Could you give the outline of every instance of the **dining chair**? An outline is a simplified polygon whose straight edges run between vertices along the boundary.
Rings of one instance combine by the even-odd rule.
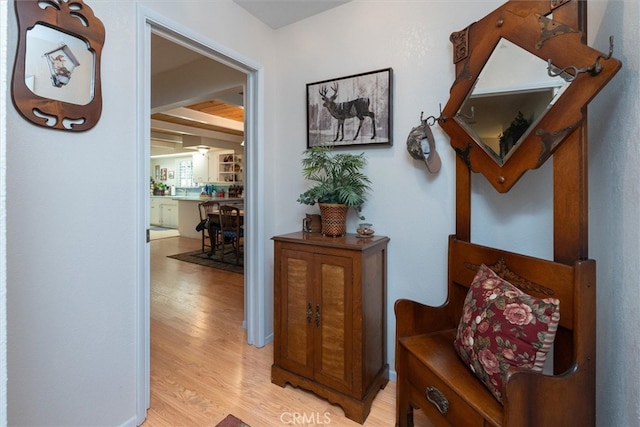
[[[236,264],[239,264],[240,256],[240,250],[243,246],[244,242],[244,231],[242,222],[243,218],[240,210],[238,207],[229,205],[224,205],[219,208],[220,237],[219,242],[221,249],[221,253],[220,257],[221,261],[224,261],[225,252],[227,244],[231,244],[236,257]]]
[[[210,253],[215,254],[216,247],[219,245],[219,240],[220,229],[219,225],[214,222],[211,222],[211,216],[215,215],[217,210],[219,209],[219,203],[214,201],[205,201],[198,204],[200,219],[200,226],[202,245],[202,252],[205,252],[205,248],[211,248]]]

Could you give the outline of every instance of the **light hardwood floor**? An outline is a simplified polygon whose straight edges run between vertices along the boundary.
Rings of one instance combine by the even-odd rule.
[[[179,237],[151,241],[151,396],[148,417],[143,426],[214,426],[228,414],[233,414],[254,427],[269,426],[357,426],[361,425],[346,418],[341,408],[300,389],[289,386],[282,388],[270,382],[270,369],[273,359],[273,344],[258,348],[246,344],[246,335],[242,328],[243,314],[243,275],[179,261],[165,256],[200,248],[200,240]],[[395,422],[395,383],[390,382],[376,397],[371,412],[364,425],[379,427],[393,426]],[[420,416],[416,413],[416,427],[421,425]]]

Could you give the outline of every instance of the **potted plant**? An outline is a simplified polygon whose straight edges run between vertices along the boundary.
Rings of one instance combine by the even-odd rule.
[[[336,237],[346,233],[346,216],[349,208],[353,207],[362,221],[361,210],[362,204],[366,201],[367,193],[370,189],[371,180],[361,171],[368,162],[364,154],[335,153],[331,145],[313,146],[305,151],[302,161],[304,178],[315,184],[300,195],[298,202],[309,205],[319,204],[321,212],[323,234]]]

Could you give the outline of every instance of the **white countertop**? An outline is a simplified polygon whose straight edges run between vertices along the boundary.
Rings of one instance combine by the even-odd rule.
[[[218,197],[206,197],[180,196],[163,196],[165,197],[169,197],[174,200],[181,201],[189,201],[202,202],[206,201],[227,202],[243,202],[245,198],[240,198]],[[158,197],[163,197],[162,195]]]

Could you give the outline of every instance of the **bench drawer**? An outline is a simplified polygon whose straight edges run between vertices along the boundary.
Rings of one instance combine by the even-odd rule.
[[[428,414],[432,420],[440,420],[436,424],[446,425],[447,423],[456,426],[481,427],[485,424],[483,418],[477,413],[471,407],[443,382],[418,360],[413,354],[409,354],[408,365],[408,376],[411,387],[411,401],[418,404],[423,411]],[[437,402],[439,393],[446,400],[437,405],[429,401],[427,397],[427,391],[428,387],[431,399]],[[439,405],[442,413],[438,408]]]

